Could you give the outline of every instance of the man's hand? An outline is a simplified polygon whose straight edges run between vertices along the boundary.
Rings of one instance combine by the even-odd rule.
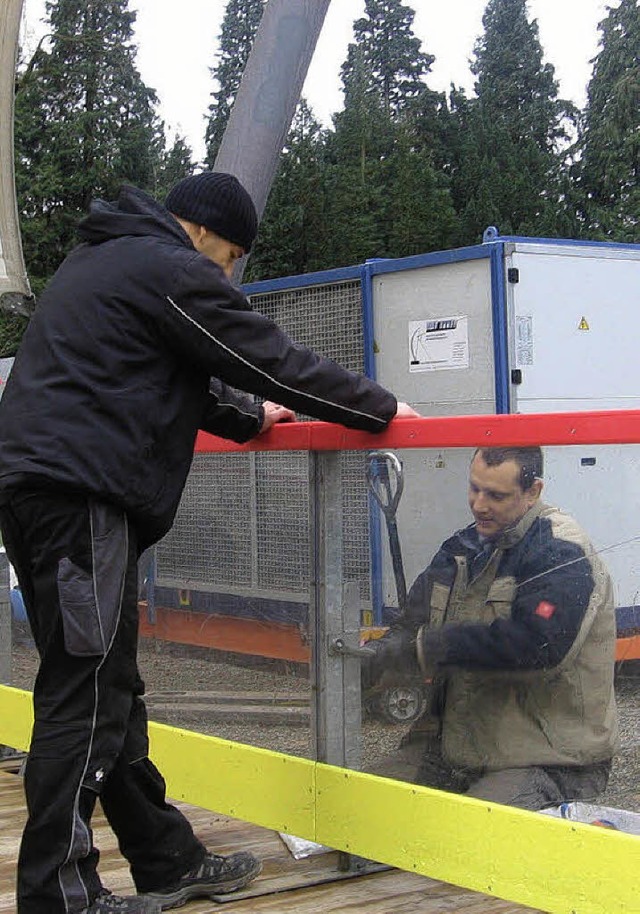
[[[398,402],[397,407],[397,411],[394,418],[412,418],[421,417],[419,413],[406,403],[402,402]]]
[[[296,417],[294,412],[286,407],[269,401],[264,401],[262,405],[264,413],[263,423],[259,433],[262,434],[269,430],[275,423],[289,421],[295,421]]]
[[[372,655],[362,658],[361,665],[361,687],[364,692],[374,686],[382,677],[387,670],[414,673],[418,671],[415,636],[415,631],[402,627],[398,627],[389,630],[381,639],[372,640],[367,642],[366,647],[372,649]]]

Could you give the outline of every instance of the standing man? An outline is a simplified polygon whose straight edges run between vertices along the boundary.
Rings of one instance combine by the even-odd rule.
[[[18,914],[130,914],[170,909],[190,899],[238,890],[259,875],[261,865],[249,852],[223,857],[206,851],[183,814],[165,802],[165,782],[148,757],[147,724],[137,663],[137,560],[143,550],[160,539],[171,527],[191,463],[197,430],[202,429],[242,442],[301,412],[375,433],[396,416],[418,415],[372,381],[347,371],[288,339],[274,323],[253,311],[243,293],[229,283],[235,261],[249,251],[257,231],[257,216],[251,197],[233,175],[207,172],[183,179],[169,193],[164,207],[136,188],[124,187],[116,203],[95,202],[80,228],[82,243],[69,255],[50,282],[27,329],[0,405],[0,523],[8,556],[16,569],[41,662],[34,690],[35,722],[25,776],[28,816],[18,861]],[[123,899],[102,889],[90,824],[98,796],[141,896]],[[226,385],[268,398],[261,407]]]
[[[389,669],[410,668],[432,682],[432,719],[420,724],[432,737],[423,737],[417,783],[528,809],[537,809],[571,800],[594,800],[605,788],[618,739],[614,690],[615,620],[611,577],[583,531],[571,517],[541,502],[543,462],[541,448],[528,448],[483,448],[476,451],[470,466],[468,498],[475,523],[447,539],[410,589],[406,614],[381,640],[368,643],[376,652],[363,666],[364,686],[371,686]],[[418,724],[403,748],[407,757],[420,742]]]

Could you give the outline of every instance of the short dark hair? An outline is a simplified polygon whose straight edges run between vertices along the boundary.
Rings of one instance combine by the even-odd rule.
[[[520,469],[519,483],[523,491],[528,490],[533,484],[536,479],[541,479],[543,475],[543,455],[540,447],[498,447],[490,448],[478,447],[474,453],[474,457],[479,454],[488,466],[496,466],[513,459]]]

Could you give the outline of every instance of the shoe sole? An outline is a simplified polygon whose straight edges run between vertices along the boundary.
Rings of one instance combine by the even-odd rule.
[[[160,902],[162,911],[183,906],[195,898],[207,898],[212,899],[215,895],[228,894],[242,889],[256,878],[262,870],[262,862],[257,862],[256,866],[248,873],[233,880],[222,882],[187,886],[172,893],[161,894],[146,893],[146,897]]]

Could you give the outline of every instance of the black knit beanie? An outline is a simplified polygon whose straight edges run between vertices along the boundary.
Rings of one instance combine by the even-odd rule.
[[[202,225],[229,241],[240,246],[248,253],[257,234],[258,220],[254,204],[248,192],[234,175],[225,173],[208,171],[184,178],[171,189],[166,197],[165,206],[173,214],[197,225]]]

